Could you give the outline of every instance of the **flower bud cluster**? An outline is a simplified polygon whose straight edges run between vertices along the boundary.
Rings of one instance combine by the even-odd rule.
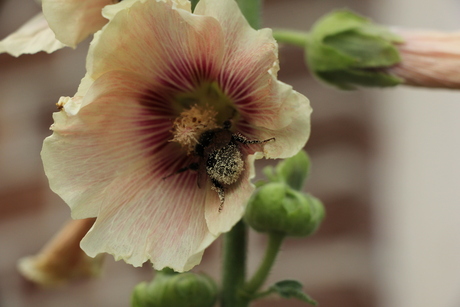
[[[157,274],[153,281],[149,283],[144,282],[137,285],[134,290],[131,302],[131,307],[213,307],[217,299],[217,287],[215,283],[210,277],[200,274],[190,272],[184,273],[176,273],[169,269],[165,269]]]

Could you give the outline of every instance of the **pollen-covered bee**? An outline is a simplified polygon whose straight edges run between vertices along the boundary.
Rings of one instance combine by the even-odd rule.
[[[251,144],[260,144],[275,140],[275,138],[263,140],[250,140],[239,133],[232,133],[230,130],[232,121],[228,120],[223,123],[222,128],[216,128],[204,131],[199,137],[193,153],[194,156],[198,157],[198,162],[191,163],[189,166],[179,169],[175,174],[190,170],[199,171],[198,177],[202,176],[202,172],[206,173],[212,185],[212,189],[217,192],[220,200],[219,212],[222,210],[225,199],[225,188],[236,182],[241,175],[244,169],[244,162],[242,153],[240,148],[240,144],[246,145]]]

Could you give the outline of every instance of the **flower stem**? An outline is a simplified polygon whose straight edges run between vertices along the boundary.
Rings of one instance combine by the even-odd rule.
[[[241,220],[234,226],[232,230],[224,235],[223,248],[223,275],[221,299],[221,307],[239,307],[237,293],[243,285],[245,280],[246,260],[247,238],[247,227],[243,221]]]
[[[274,30],[273,32],[273,36],[277,41],[279,43],[283,43],[293,45],[300,47],[305,48],[308,42],[308,38],[309,34],[305,32],[296,31],[288,30]]]
[[[261,12],[262,0],[236,0],[240,8],[240,9],[248,22],[251,26],[252,28],[256,29],[260,29],[261,25]]]
[[[244,296],[241,301],[246,301],[246,303],[239,306],[247,306],[248,302],[253,299],[255,294],[263,284],[268,276],[277,256],[281,245],[286,235],[279,233],[270,233],[267,247],[264,258],[260,266],[257,271],[254,275],[243,287],[242,292]]]

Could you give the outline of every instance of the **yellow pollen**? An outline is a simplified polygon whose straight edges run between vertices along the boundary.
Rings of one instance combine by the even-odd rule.
[[[174,138],[169,141],[178,142],[186,151],[188,155],[193,152],[200,136],[204,131],[217,128],[216,119],[217,112],[211,107],[194,105],[189,109],[182,112],[179,117],[175,119],[171,132]]]

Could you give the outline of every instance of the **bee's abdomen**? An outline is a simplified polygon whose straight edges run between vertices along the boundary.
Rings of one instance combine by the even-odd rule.
[[[230,185],[237,181],[241,174],[244,169],[244,162],[242,159],[242,155],[237,145],[238,144],[231,143],[223,147],[210,153],[206,162],[206,171],[210,178],[215,180],[225,185]]]

